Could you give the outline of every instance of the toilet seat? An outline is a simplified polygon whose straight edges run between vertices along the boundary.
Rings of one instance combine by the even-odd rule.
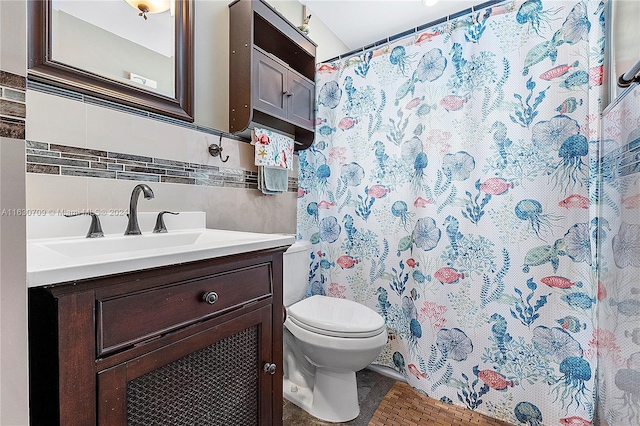
[[[315,295],[300,301],[287,308],[288,319],[300,327],[312,332],[329,336],[347,338],[363,338],[375,336],[386,331],[386,326],[383,318],[376,312],[368,307],[353,301],[344,299]]]

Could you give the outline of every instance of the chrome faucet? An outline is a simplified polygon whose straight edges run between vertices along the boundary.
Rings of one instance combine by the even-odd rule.
[[[142,191],[145,199],[154,199],[154,194],[150,187],[146,184],[139,184],[134,187],[132,192],[130,200],[130,204],[128,216],[128,224],[124,235],[140,235],[141,233],[138,222],[137,215],[137,205],[139,196]]]

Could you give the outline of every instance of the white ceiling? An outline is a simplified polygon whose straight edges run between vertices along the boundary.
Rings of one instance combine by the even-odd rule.
[[[330,28],[334,33],[350,50],[354,50],[408,30],[486,2],[488,0],[439,0],[434,6],[427,6],[420,0],[299,0],[302,4],[307,6],[307,13],[313,15],[310,22],[312,26],[314,16],[318,18]]]

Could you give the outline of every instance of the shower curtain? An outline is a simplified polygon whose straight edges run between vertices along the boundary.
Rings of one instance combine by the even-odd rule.
[[[602,122],[602,167],[600,199],[601,218],[608,220],[598,240],[599,283],[602,302],[598,304],[598,327],[596,331],[598,339],[598,414],[602,425],[640,425],[640,324],[638,320],[640,312],[640,198],[640,90],[637,86],[624,93],[623,97],[604,112]]]
[[[317,66],[317,116],[315,145],[299,154],[298,237],[313,242],[308,293],[351,299],[375,309],[385,318],[389,342],[375,362],[396,369],[421,393],[520,425],[590,424],[595,414],[596,330],[596,304],[600,295],[595,265],[595,235],[605,229],[596,209],[599,125],[604,48],[604,4],[599,1],[558,1],[530,0],[501,3],[440,24],[380,48]]]

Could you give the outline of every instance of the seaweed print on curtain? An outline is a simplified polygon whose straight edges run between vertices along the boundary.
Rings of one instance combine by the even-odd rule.
[[[604,40],[603,4],[594,1],[525,1],[504,3],[440,25],[383,48],[317,67],[317,116],[315,145],[300,154],[298,234],[312,243],[309,293],[352,299],[373,308],[385,318],[390,340],[376,362],[399,370],[416,389],[432,397],[475,410],[512,423],[530,425],[589,424],[594,414],[595,330],[596,279],[592,236],[599,229],[597,217],[592,218],[590,169],[596,164]]]
[[[640,313],[640,213],[640,164],[638,154],[640,150],[640,90],[636,87],[625,93],[620,101],[608,108],[603,115],[602,130],[602,189],[599,195],[602,220],[606,220],[606,227],[602,228],[599,240],[599,253],[598,328],[594,334],[598,339],[598,413],[603,425],[640,425],[640,324],[638,320]]]

